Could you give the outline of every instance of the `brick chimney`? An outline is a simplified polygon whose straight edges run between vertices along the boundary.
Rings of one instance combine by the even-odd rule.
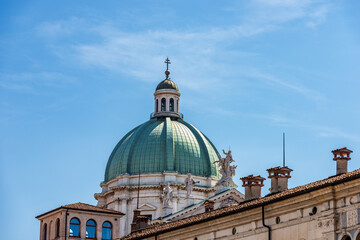
[[[276,167],[268,169],[267,170],[269,174],[268,178],[272,179],[271,180],[271,186],[270,191],[271,193],[275,193],[287,190],[288,188],[288,179],[291,178],[290,173],[293,170],[285,166],[283,167],[278,166],[280,167]]]
[[[207,200],[204,202],[205,212],[213,211],[214,209],[214,201],[210,200]]]
[[[144,216],[141,216],[141,211],[137,209],[134,210],[133,222],[131,224],[131,232],[133,232],[142,229],[146,228],[148,225],[148,217]]]
[[[265,179],[264,177],[258,176],[249,175],[240,179],[243,181],[243,185],[241,186],[245,187],[245,200],[255,199],[261,197],[261,187],[264,186],[263,182]]]
[[[332,152],[334,155],[334,156],[333,160],[337,162],[337,170],[336,174],[338,175],[340,174],[347,173],[348,171],[348,163],[347,161],[351,160],[350,155],[353,152],[345,147],[343,148],[337,149],[332,151]]]

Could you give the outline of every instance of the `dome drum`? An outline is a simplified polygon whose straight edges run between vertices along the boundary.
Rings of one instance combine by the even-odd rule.
[[[154,116],[171,116],[180,117],[179,110],[179,104],[180,94],[178,91],[166,89],[161,89],[163,90],[157,90],[154,94],[154,101],[155,99],[154,106]]]

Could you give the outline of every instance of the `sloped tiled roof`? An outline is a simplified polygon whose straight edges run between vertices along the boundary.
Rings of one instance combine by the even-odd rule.
[[[84,210],[89,211],[102,212],[107,213],[124,214],[118,211],[104,208],[103,208],[92,205],[79,202],[77,203],[76,203],[65,205],[60,206],[63,208],[71,209]]]
[[[96,206],[79,202],[77,203],[70,204],[66,205],[63,205],[57,208],[42,214],[36,217],[37,218],[38,218],[59,209],[67,209],[78,210],[94,212],[105,213],[115,214],[122,215],[126,215],[121,212]]]
[[[213,211],[203,213],[186,218],[182,219],[172,222],[152,225],[145,229],[134,232],[121,238],[121,240],[136,239],[140,239],[148,237],[184,227],[192,225],[213,219],[233,214],[263,205],[278,201],[292,197],[306,193],[329,186],[336,185],[348,181],[355,179],[360,178],[360,169],[344,174],[335,176],[329,178],[304,185],[297,187],[278,193],[270,195],[264,197],[249,201],[240,203],[240,204],[218,209]]]

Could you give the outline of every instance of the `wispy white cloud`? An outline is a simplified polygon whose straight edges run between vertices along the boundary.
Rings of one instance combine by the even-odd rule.
[[[327,14],[331,8],[331,4],[327,1],[307,0],[300,1],[296,0],[252,0],[251,3],[253,11],[254,21],[261,22],[265,22],[277,24],[284,23],[291,21],[299,20],[303,21],[304,25],[312,28],[316,26],[325,22]]]
[[[56,36],[85,31],[99,41],[95,42],[83,41],[77,44],[62,46],[60,42],[53,48],[58,56],[68,59],[72,59],[88,67],[97,67],[116,72],[121,72],[141,81],[146,81],[150,82],[159,81],[159,62],[163,61],[164,56],[169,55],[176,64],[176,73],[170,75],[182,80],[181,86],[195,90],[200,90],[206,87],[215,87],[222,82],[224,77],[232,78],[235,70],[219,63],[219,59],[226,59],[232,55],[236,55],[236,60],[244,59],[248,56],[255,56],[257,52],[239,51],[230,51],[228,47],[246,38],[277,30],[290,21],[298,20],[315,25],[323,22],[327,13],[327,5],[310,0],[298,1],[287,0],[283,1],[275,0],[253,0],[247,4],[249,9],[242,20],[229,26],[223,27],[215,27],[193,28],[174,30],[150,30],[139,32],[128,32],[118,29],[115,22],[110,21],[94,22],[90,23],[78,18],[72,18],[66,21],[51,23],[45,23],[39,26],[38,30],[40,34],[45,35]],[[321,98],[320,94],[300,85],[276,78],[267,73],[262,73],[257,76],[275,86],[284,87],[306,97],[317,101]]]
[[[247,73],[255,79],[262,80],[269,84],[271,84],[285,88],[293,91],[304,96],[305,97],[312,100],[320,102],[325,100],[325,97],[319,92],[305,87],[300,85],[301,84],[291,83],[290,81],[286,81],[280,78],[274,76],[270,74],[259,72],[261,71],[254,70]]]
[[[308,125],[304,124],[299,124],[306,128],[311,129],[317,132],[317,135],[324,138],[335,138],[333,137],[339,138],[348,139],[352,141],[360,142],[360,136],[356,134],[352,134],[339,129],[326,126],[322,126],[309,124]]]
[[[38,25],[35,29],[35,30],[39,35],[43,37],[50,38],[62,37],[64,36],[73,34],[84,26],[85,22],[85,20],[77,17],[73,17],[71,18],[66,20],[62,20],[54,22],[44,22]]]

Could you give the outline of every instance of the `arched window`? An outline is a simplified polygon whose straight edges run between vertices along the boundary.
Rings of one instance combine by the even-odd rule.
[[[75,218],[72,218],[70,221],[70,231],[69,235],[75,237],[80,237],[80,223],[79,219]]]
[[[43,226],[43,240],[47,240],[47,225],[46,222]]]
[[[158,98],[156,101],[156,112],[158,112]]]
[[[360,240],[360,233],[359,233],[356,238],[356,240]]]
[[[161,100],[161,111],[166,111],[166,100],[167,99],[163,98]]]
[[[177,112],[179,112],[179,100],[177,98],[177,105],[176,103],[177,108]]]
[[[102,239],[105,240],[111,240],[112,238],[112,226],[110,222],[107,221],[103,223],[102,228]]]
[[[172,98],[171,97],[169,107],[171,112],[174,112],[174,99]]]
[[[55,228],[56,228],[55,231],[55,235],[56,233],[55,237],[59,237],[60,235],[60,220],[61,219],[57,218]]]
[[[86,238],[93,239],[97,238],[96,237],[96,222],[93,220],[88,220],[86,224]]]
[[[351,240],[351,239],[348,235],[344,235],[346,236],[343,236],[341,240]]]

